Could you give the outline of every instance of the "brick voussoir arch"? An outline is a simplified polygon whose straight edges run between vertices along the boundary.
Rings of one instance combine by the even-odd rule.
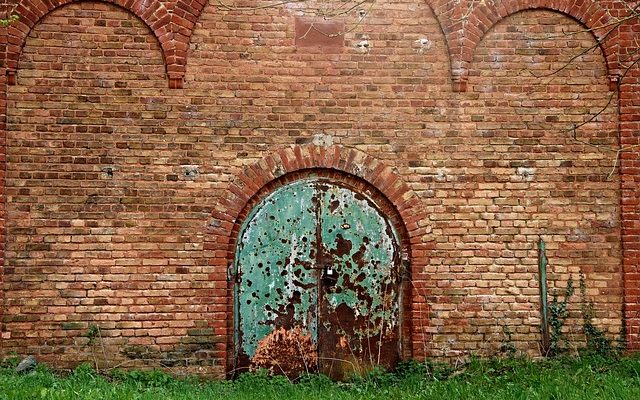
[[[521,11],[535,9],[546,9],[562,13],[573,18],[583,24],[594,36],[599,43],[605,56],[607,67],[613,83],[617,82],[615,77],[619,73],[612,35],[607,35],[612,18],[606,10],[595,0],[575,0],[571,1],[549,0],[506,0],[501,2],[491,1],[477,6],[466,18],[466,23],[460,28],[461,32],[457,35],[451,31],[451,37],[457,36],[457,40],[450,40],[451,45],[450,49],[453,81],[458,84],[454,85],[455,91],[465,91],[468,72],[476,47],[485,35],[496,23],[513,14]]]
[[[169,78],[169,84],[170,88],[182,88],[186,70],[187,54],[191,37],[197,21],[207,3],[207,0],[180,0],[175,5],[171,15],[171,23],[172,35],[171,47],[167,52],[167,71]]]
[[[60,7],[85,0],[22,0],[14,11],[20,18],[7,28],[8,42],[6,53],[6,64],[7,84],[12,85],[16,84],[16,74],[18,66],[19,58],[29,33],[40,20],[52,11]],[[136,0],[96,0],[96,1],[114,4],[130,12],[142,20],[151,30],[161,46],[168,72],[172,69],[169,62],[171,53],[176,46],[173,37],[173,32],[170,25],[171,21],[171,14],[160,1]]]
[[[167,62],[167,71],[169,78],[169,86],[172,88],[182,88],[186,69],[187,53],[192,34],[198,19],[207,3],[207,0],[179,0],[174,7],[171,17],[171,24],[173,36],[172,47],[168,53],[171,63]]]
[[[229,186],[227,198],[221,202],[219,209],[214,212],[213,216],[217,221],[216,225],[235,228],[225,232],[226,262],[233,260],[235,252],[235,237],[238,232],[243,213],[250,200],[269,183],[287,174],[314,169],[334,170],[360,178],[375,188],[386,197],[395,208],[406,230],[411,252],[416,248],[421,248],[425,245],[423,240],[424,228],[418,223],[427,219],[426,213],[423,209],[420,200],[408,185],[389,167],[365,153],[358,150],[334,145],[326,147],[310,145],[284,148],[244,169]],[[412,258],[412,265],[424,265],[427,261]],[[217,233],[222,234],[223,230],[218,228]]]

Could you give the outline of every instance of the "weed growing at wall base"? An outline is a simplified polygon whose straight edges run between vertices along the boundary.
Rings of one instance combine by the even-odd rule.
[[[99,374],[88,364],[83,365],[66,375],[59,375],[42,366],[28,374],[17,374],[7,364],[0,369],[0,399],[100,400],[143,399],[195,399],[345,399],[556,399],[627,399],[640,398],[640,357],[614,359],[595,356],[578,358],[555,358],[536,362],[519,358],[481,360],[475,359],[455,370],[447,365],[414,362],[402,363],[394,374],[380,370],[350,382],[337,383],[319,375],[304,375],[295,384],[281,376],[272,377],[262,372],[241,375],[236,381],[202,381],[195,378],[177,379],[159,371],[118,371],[107,374]]]

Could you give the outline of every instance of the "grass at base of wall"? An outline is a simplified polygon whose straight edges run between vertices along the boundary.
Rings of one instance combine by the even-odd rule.
[[[475,360],[456,370],[447,366],[412,362],[402,364],[397,372],[393,374],[377,371],[348,383],[335,383],[322,376],[306,376],[294,384],[282,377],[271,378],[263,374],[246,374],[234,381],[200,381],[196,379],[175,379],[159,371],[143,372],[138,371],[118,372],[106,376],[97,374],[88,366],[82,366],[65,376],[58,375],[41,366],[28,374],[17,374],[10,368],[0,368],[0,400],[44,399],[53,400],[72,399],[109,400],[132,399],[164,400],[211,399],[257,400],[264,399],[404,399],[510,399],[640,399],[640,356],[615,359],[592,357],[570,358],[535,361],[520,359]]]

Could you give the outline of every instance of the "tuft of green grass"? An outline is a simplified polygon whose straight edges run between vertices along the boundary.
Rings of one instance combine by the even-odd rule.
[[[345,383],[333,382],[326,377],[318,375],[303,375],[295,384],[284,377],[271,377],[264,371],[242,375],[234,381],[204,381],[194,378],[178,379],[160,371],[113,371],[107,375],[98,374],[89,364],[81,365],[66,376],[59,375],[41,365],[29,374],[16,374],[9,363],[0,368],[0,400],[44,399],[59,400],[71,399],[76,400],[121,400],[125,399],[156,400],[236,399],[240,400],[283,399],[329,399],[344,400],[367,399],[472,399],[476,400],[487,399],[640,399],[640,355],[618,359],[595,356],[575,358],[557,358],[535,361],[521,358],[491,359],[486,360],[474,359],[458,369],[442,364],[412,361],[401,363],[393,374],[377,368],[366,375]]]

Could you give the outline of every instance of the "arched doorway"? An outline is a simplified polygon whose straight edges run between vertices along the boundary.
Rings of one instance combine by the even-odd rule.
[[[277,188],[254,206],[240,229],[235,253],[236,285],[235,295],[236,309],[235,325],[237,368],[247,368],[267,337],[275,331],[295,331],[311,339],[317,353],[317,364],[310,367],[338,379],[367,369],[374,365],[393,367],[400,358],[400,338],[402,314],[402,284],[400,240],[397,231],[373,198],[341,182],[326,178],[317,177],[298,180]]]

